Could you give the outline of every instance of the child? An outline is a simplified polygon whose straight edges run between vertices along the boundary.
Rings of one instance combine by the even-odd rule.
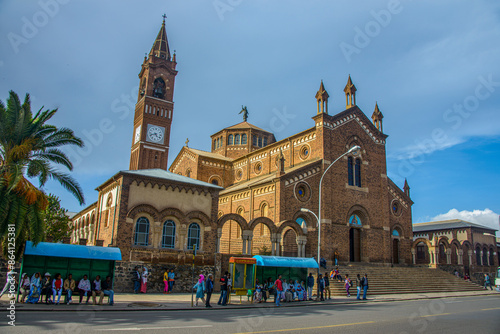
[[[351,286],[351,281],[348,276],[350,275],[346,274],[345,277],[345,288],[347,293],[347,297],[350,297],[350,293],[349,290]]]

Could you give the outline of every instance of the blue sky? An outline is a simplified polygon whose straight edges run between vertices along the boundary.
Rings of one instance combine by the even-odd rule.
[[[74,176],[84,188],[88,205],[97,199],[95,187],[118,171],[128,168],[132,131],[133,113],[140,67],[145,53],[149,51],[160,27],[163,13],[167,14],[167,32],[171,50],[176,50],[179,70],[174,93],[175,106],[169,162],[173,161],[188,136],[192,147],[210,150],[210,134],[241,121],[241,105],[246,105],[250,113],[249,121],[258,126],[273,130],[278,140],[312,126],[316,105],[314,97],[322,78],[330,95],[329,113],[341,112],[345,106],[343,88],[350,73],[357,89],[357,105],[370,117],[376,101],[384,115],[384,132],[389,135],[387,143],[388,175],[401,187],[406,176],[411,187],[414,223],[435,219],[463,218],[498,228],[500,176],[498,170],[500,151],[500,3],[496,1],[321,1],[208,0],[202,1],[91,1],[41,0],[41,1],[0,1],[0,99],[4,102],[10,89],[20,94],[31,93],[34,107],[59,108],[53,124],[73,128],[86,142],[86,150],[70,152],[75,163]],[[49,182],[45,189],[58,195],[68,210],[79,211],[76,200],[58,185]],[[278,127],[272,125],[277,114],[292,115]],[[101,122],[112,124],[110,132],[99,130]]]

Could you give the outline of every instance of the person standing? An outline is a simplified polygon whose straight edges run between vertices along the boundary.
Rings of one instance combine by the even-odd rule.
[[[328,299],[331,300],[330,282],[330,281],[329,277],[328,272],[325,272],[324,278],[325,292],[325,298],[326,300],[328,295]]]
[[[207,304],[206,303],[204,296],[205,286],[205,279],[204,275],[200,274],[199,276],[199,280],[198,281],[193,288],[194,289],[196,290],[196,299],[195,306],[198,306],[198,300],[201,299],[203,303]]]
[[[226,296],[227,304],[229,304],[231,299],[232,285],[232,281],[231,276],[228,272],[227,277],[227,294]]]
[[[141,283],[140,292],[142,293],[146,293],[147,287],[148,275],[148,269],[145,267],[144,266],[142,271],[141,278]]]
[[[351,286],[351,281],[348,274],[345,275],[345,279],[344,283],[347,295],[347,297],[350,297],[350,292],[349,290]]]
[[[135,294],[139,293],[141,284],[140,285],[141,279],[141,274],[137,265],[134,270],[133,277],[134,288],[134,292]]]
[[[274,284],[275,285],[276,293],[275,301],[277,306],[279,307],[280,305],[281,296],[283,292],[283,284],[281,280],[282,275],[278,275],[278,277]]]
[[[80,305],[84,296],[86,296],[87,297],[86,302],[87,305],[91,295],[91,284],[89,280],[87,275],[84,275],[82,279],[80,280],[78,285],[79,295],[79,303]]]
[[[175,283],[175,274],[173,269],[171,269],[169,275],[168,273],[169,289],[169,294],[173,291],[173,287]]]
[[[227,270],[222,277],[220,279],[220,288],[221,292],[220,297],[218,303],[218,305],[226,306],[227,300],[227,283],[228,277],[227,278],[228,273]]]
[[[111,276],[107,276],[105,281],[102,282],[102,288],[103,294],[109,296],[109,305],[112,306],[114,305],[114,292],[112,289],[112,283]]]
[[[168,294],[169,290],[169,286],[168,277],[169,273],[167,269],[165,269],[165,271],[163,275],[164,289],[164,294]]]
[[[486,274],[485,272],[484,277],[485,277],[484,280],[484,289],[487,289],[487,286],[489,286],[491,291],[492,289],[493,291],[490,277],[487,272]]]
[[[31,284],[30,279],[28,276],[28,274],[24,273],[22,276],[20,284],[21,299],[21,303],[24,303],[26,297],[30,292],[30,288]]]
[[[76,286],[76,283],[74,279],[72,279],[72,274],[68,274],[66,281],[65,279],[63,287],[67,294],[67,305],[69,305],[72,301],[72,295],[74,290]]]
[[[324,279],[322,275],[323,274],[319,274],[319,275],[317,279],[318,293],[317,299],[321,300],[319,301],[324,301],[324,294],[325,286]]]
[[[363,280],[363,300],[366,300],[366,296],[368,288],[369,288],[367,274],[365,274]]]
[[[211,274],[209,274],[206,281],[205,287],[206,297],[206,301],[205,306],[206,308],[210,308],[212,307],[210,304],[211,294],[212,296],[214,286],[213,281],[213,275]]]
[[[335,251],[334,254],[334,258],[335,266],[339,266],[338,265],[339,254],[338,251]]]
[[[312,300],[312,293],[314,285],[314,276],[313,278],[312,273],[309,273],[309,276],[307,278],[307,296],[309,300]]]
[[[362,279],[360,278],[360,274],[357,274],[356,282],[357,294],[357,298],[355,299],[360,300],[360,296],[362,287]]]
[[[60,300],[63,288],[63,281],[61,277],[61,274],[57,273],[55,276],[54,280],[52,282],[53,300],[54,304],[59,305]],[[56,300],[56,294],[58,296],[57,303]]]

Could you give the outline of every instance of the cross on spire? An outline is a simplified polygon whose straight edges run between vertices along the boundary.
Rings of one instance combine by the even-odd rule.
[[[165,15],[167,14],[164,14],[162,15],[163,19],[163,23],[165,23],[165,20],[167,16]]]

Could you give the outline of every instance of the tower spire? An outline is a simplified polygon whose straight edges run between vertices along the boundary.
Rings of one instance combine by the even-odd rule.
[[[357,90],[355,86],[352,82],[350,75],[349,75],[347,83],[344,89],[344,90],[346,97],[346,109],[347,109],[356,105],[356,92]]]
[[[409,197],[410,197],[410,188],[408,184],[407,180],[405,177],[405,181],[403,189],[404,193]]]
[[[378,104],[376,101],[375,109],[372,115],[372,119],[375,126],[380,132],[383,132],[383,128],[382,123],[383,115],[379,109]]]
[[[162,15],[163,19],[162,25],[149,54],[150,56],[154,56],[159,58],[163,58],[169,60],[170,60],[171,56],[168,43],[166,31],[165,26],[165,20],[166,16],[164,13],[163,17]]]
[[[317,114],[324,113],[328,114],[328,101],[329,95],[324,87],[322,79],[321,82],[320,87],[315,97],[317,100]]]

